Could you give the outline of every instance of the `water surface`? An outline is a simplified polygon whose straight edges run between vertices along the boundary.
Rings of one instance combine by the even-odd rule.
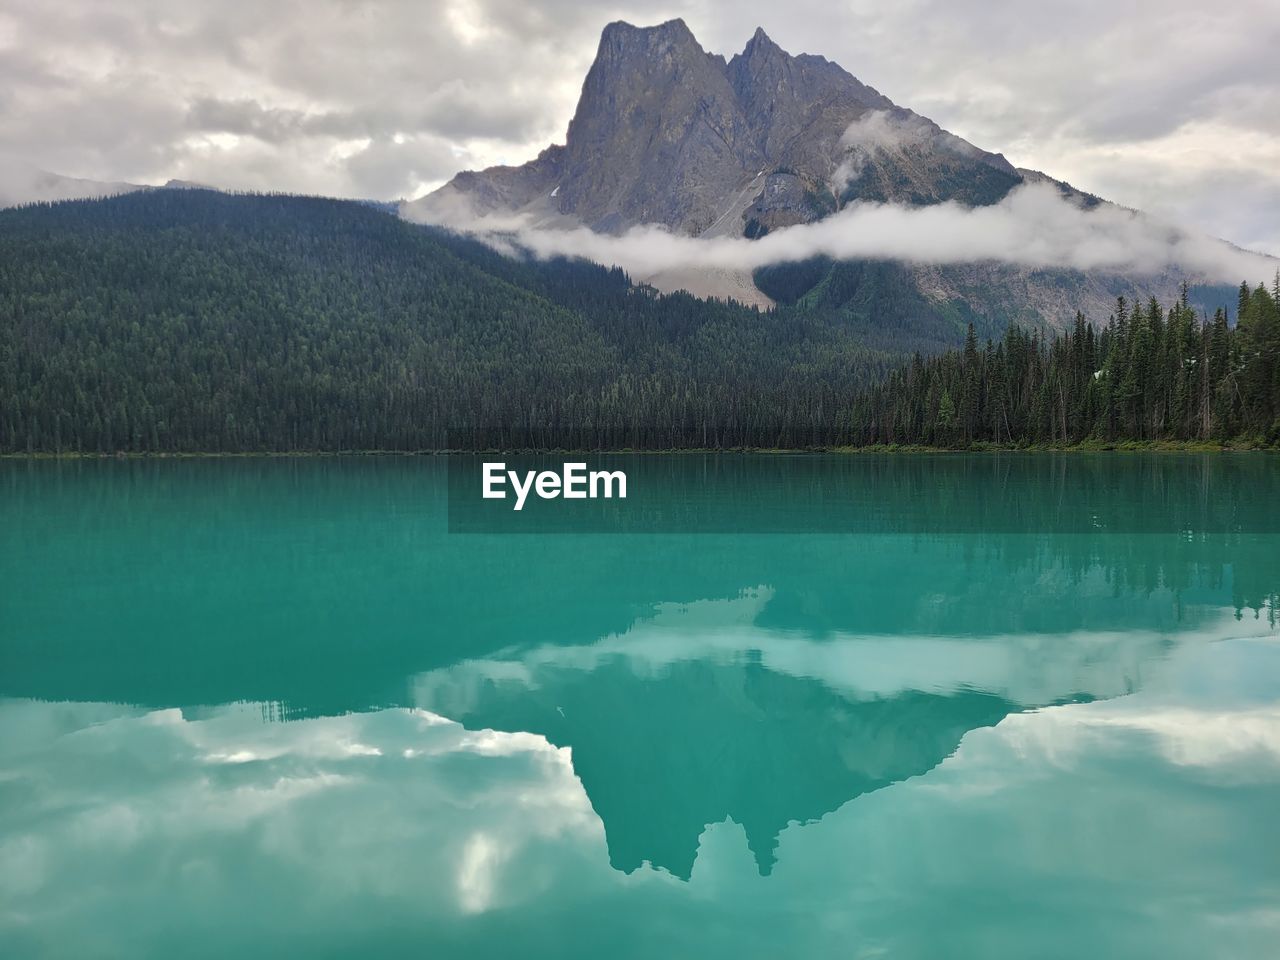
[[[0,463],[0,939],[5,957],[356,956],[399,949],[434,957],[1264,957],[1280,942],[1280,602],[1280,537],[1273,533],[1280,464],[1274,457],[1193,456],[846,458],[637,458],[644,517],[619,534],[557,518],[554,533],[450,532],[445,465],[431,457]],[[711,509],[689,508],[707,470],[729,478]],[[670,517],[714,516],[705,533],[678,533]]]

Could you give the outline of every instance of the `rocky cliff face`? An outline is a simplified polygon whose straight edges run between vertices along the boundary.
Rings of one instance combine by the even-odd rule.
[[[1101,202],[1039,173],[1015,169],[1002,155],[985,151],[892,101],[824,57],[788,54],[758,28],[742,52],[728,60],[704,51],[682,20],[645,29],[618,22],[606,26],[563,146],[551,146],[527,165],[464,173],[416,204],[415,217],[449,222],[461,215],[519,214],[537,226],[581,226],[614,235],[639,224],[659,224],[686,236],[755,236],[822,218],[859,199],[917,205],[953,201],[973,206],[996,203],[1023,181],[1049,181],[1082,204]],[[1002,266],[977,265],[971,269],[906,267],[926,298],[961,301],[999,326],[1012,297],[1027,298],[1050,326],[1068,322],[1078,308],[1104,319],[1118,290],[1129,295],[1171,295],[1174,278],[1091,277],[1068,271],[1024,271]],[[661,287],[764,304],[771,302],[747,274],[702,270],[639,278]]]
[[[724,191],[736,188],[747,170],[762,162],[752,128],[728,80],[723,59],[704,52],[682,21],[673,21],[651,29],[641,29],[614,22],[604,30],[596,60],[586,78],[580,103],[568,131],[557,208],[598,230],[610,232],[638,223],[657,223],[696,234],[713,220]]]
[[[427,203],[465,201],[477,213],[524,210],[545,216],[568,218],[602,232],[618,232],[639,223],[656,223],[689,235],[755,235],[781,226],[818,219],[851,200],[862,198],[918,203],[955,199],[978,202],[997,200],[1022,178],[1001,156],[984,152],[904,109],[825,58],[785,53],[760,29],[730,62],[704,51],[682,20],[673,20],[649,29],[618,22],[606,26],[563,147],[551,147],[529,164],[460,174]]]

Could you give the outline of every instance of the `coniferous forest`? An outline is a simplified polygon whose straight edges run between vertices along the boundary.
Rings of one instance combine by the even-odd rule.
[[[858,425],[855,444],[916,444],[963,448],[975,443],[1072,445],[1088,441],[1244,441],[1259,445],[1280,444],[1280,277],[1278,273],[1272,288],[1240,286],[1235,325],[1222,308],[1210,319],[1199,317],[1184,298],[1167,310],[1154,299],[1133,307],[1120,298],[1114,315],[1101,330],[1078,314],[1073,330],[1049,339],[1011,327],[1000,342],[979,347],[971,327],[964,349],[928,359],[917,358],[860,397],[852,421]]]
[[[205,191],[160,191],[0,211],[0,451],[103,452],[426,450],[461,442],[502,442],[504,429],[535,442],[571,432],[585,443],[645,448],[804,444],[831,435],[857,389],[880,378],[904,359],[901,353],[871,350],[833,318],[803,311],[767,312],[634,286],[623,272],[580,262],[537,263],[503,256],[479,243],[414,225],[361,203],[289,196],[234,196]]]
[[[887,444],[954,446],[1178,439],[1278,442],[1278,290],[1241,288],[1234,326],[1223,309],[1209,321],[1183,301],[1172,306],[1119,304],[1109,324],[1097,328],[1083,318],[1062,336],[1014,328],[983,347],[971,323],[965,348],[941,354],[945,312],[910,322],[923,305],[871,304],[892,318],[868,347],[866,320],[803,302],[764,311],[636,286],[621,270],[564,260],[543,263],[504,256],[475,241],[408,224],[368,204],[312,198],[156,190],[99,201],[81,201],[0,211],[0,452],[96,453],[411,450],[510,444],[641,448],[792,448]]]

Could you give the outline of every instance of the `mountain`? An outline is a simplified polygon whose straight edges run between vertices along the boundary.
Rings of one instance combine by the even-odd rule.
[[[796,224],[814,222],[859,199],[917,206],[951,201],[970,206],[994,204],[1024,182],[1048,182],[1078,205],[1095,206],[1103,201],[1036,171],[1016,169],[1002,155],[981,149],[894,102],[822,56],[790,55],[758,28],[742,52],[728,59],[704,51],[682,20],[673,20],[647,29],[616,21],[606,26],[563,145],[551,146],[526,165],[460,173],[442,188],[404,208],[410,218],[450,224],[477,216],[519,213],[534,227],[582,226],[612,235],[641,224],[658,224],[680,234],[701,237],[760,235]],[[942,267],[895,265],[868,269],[864,263],[775,267],[764,278],[721,271],[671,271],[640,278],[664,290],[683,288],[700,295],[726,296],[752,303],[799,302],[814,290],[827,299],[833,285],[849,292],[843,304],[854,313],[887,306],[857,278],[892,273],[891,285],[909,289],[926,304],[962,303],[994,330],[1014,321],[1063,328],[1079,309],[1103,320],[1119,295],[1172,297],[1181,276],[1134,277],[984,264]]]
[[[854,392],[901,361],[901,352],[868,348],[858,328],[793,308],[770,312],[638,288],[622,273],[582,261],[527,262],[501,255],[478,242],[408,223],[363,202],[301,197],[233,195],[198,189],[154,189],[108,198],[0,210],[0,452],[441,449],[454,428],[502,427],[535,431],[589,430],[584,441],[643,447],[793,446],[849,432],[843,415]]]
[[[704,51],[681,19],[651,28],[639,28],[620,22],[606,26],[563,146],[550,147],[528,165],[462,173],[423,203],[424,208],[464,198],[476,213],[516,210],[552,219],[564,216],[600,232],[616,232],[639,223],[655,223],[694,236],[739,235],[815,220],[855,198],[921,203],[955,199],[975,203],[998,200],[1023,178],[1001,155],[984,152],[889,100],[823,57],[790,56],[758,29],[742,53],[728,61]],[[865,155],[866,167],[853,177],[850,164]]]
[[[407,222],[365,202],[308,197],[236,195],[192,188],[142,190],[105,199],[27,205],[0,211],[0,453],[71,452],[312,451],[537,448],[799,448],[848,444],[866,435],[858,393],[918,353],[937,354],[971,321],[982,338],[996,332],[963,301],[931,301],[893,263],[809,263],[815,277],[767,275],[772,290],[813,289],[769,311],[632,284],[624,272],[579,260],[510,257],[476,240]],[[1036,422],[1058,415],[1057,393],[1044,388],[1034,395]],[[1001,409],[989,404],[970,410],[967,386],[953,400],[966,423]],[[926,391],[923,426],[944,421],[942,393]],[[1166,327],[1151,323],[1151,348],[1160,353]],[[1008,354],[1006,364],[987,363],[983,379],[1018,359]]]
[[[55,202],[63,200],[97,198],[117,195],[147,189],[141,185],[118,181],[99,181],[69,177],[46,171],[25,163],[0,162],[0,208],[35,202]]]
[[[160,189],[171,190],[198,189],[209,190],[215,188],[190,181],[171,179],[159,187],[122,181],[102,181],[70,177],[47,171],[26,163],[0,162],[0,209],[30,203],[47,203],[68,200],[105,198],[140,191]]]

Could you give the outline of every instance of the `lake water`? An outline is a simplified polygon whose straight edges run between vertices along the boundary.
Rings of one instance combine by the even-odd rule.
[[[628,502],[611,506],[625,533],[562,514],[539,536],[489,520],[461,533],[443,463],[434,457],[0,463],[0,954],[6,957],[370,956],[394,951],[422,957],[1262,958],[1280,951],[1280,530],[1280,457],[1228,456],[634,457]],[[699,506],[696,493],[708,475],[725,482]]]

